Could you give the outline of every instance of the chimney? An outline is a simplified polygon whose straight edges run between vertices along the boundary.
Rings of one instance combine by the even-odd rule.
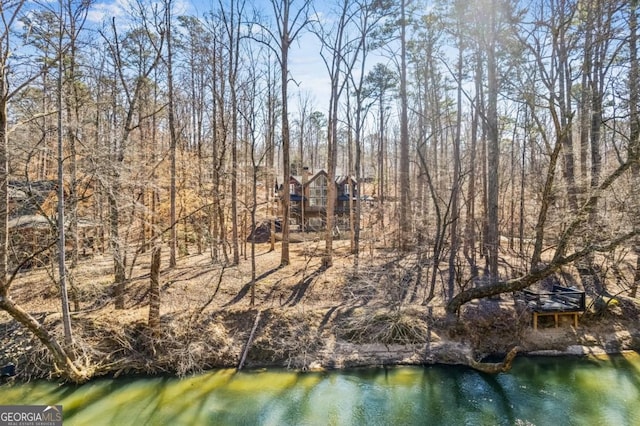
[[[307,183],[310,176],[309,168],[308,166],[304,166],[303,168],[302,175],[302,184],[304,185]]]
[[[309,179],[310,174],[308,166],[304,166],[302,172],[302,194],[304,199],[307,200],[310,194],[309,195],[309,190],[307,186]],[[304,201],[303,204],[304,206]]]

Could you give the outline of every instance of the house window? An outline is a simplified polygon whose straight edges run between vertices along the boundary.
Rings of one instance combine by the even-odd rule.
[[[309,183],[309,206],[321,206],[326,207],[327,203],[327,180],[325,176],[320,176]]]

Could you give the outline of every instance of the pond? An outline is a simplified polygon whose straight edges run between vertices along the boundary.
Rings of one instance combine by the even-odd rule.
[[[81,386],[61,385],[50,382],[37,382],[0,387],[0,404],[28,404],[63,405],[64,425],[388,425],[426,424],[431,425],[561,425],[640,425],[640,355],[630,354],[599,360],[580,358],[518,357],[509,373],[488,375],[463,367],[438,365],[422,367],[377,368],[305,373],[282,370],[249,371],[219,370],[182,379],[164,377],[100,379]]]

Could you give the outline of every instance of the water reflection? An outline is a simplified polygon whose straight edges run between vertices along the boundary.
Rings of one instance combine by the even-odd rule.
[[[0,388],[0,404],[63,404],[66,425],[268,425],[380,425],[395,424],[464,425],[562,424],[589,425],[640,425],[640,356],[634,355],[601,360],[542,358],[518,358],[510,373],[491,376],[462,367],[440,366],[353,370],[337,372],[299,373],[287,371],[255,371],[236,373],[232,370],[221,370],[180,380],[169,378],[134,378],[98,380],[82,386],[59,386],[53,383],[41,382]]]

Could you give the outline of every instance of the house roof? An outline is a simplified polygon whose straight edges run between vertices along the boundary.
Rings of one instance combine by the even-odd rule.
[[[337,175],[335,179],[336,184],[341,184],[346,183],[349,179],[355,183],[357,183],[356,179],[352,176],[348,175]]]
[[[55,223],[57,219],[56,217],[48,218],[41,214],[35,214],[33,215],[25,215],[16,217],[8,221],[8,228],[13,229],[36,228],[47,229],[51,227],[51,220]],[[79,219],[77,224],[78,228],[93,228],[99,226],[98,222],[88,219]],[[70,218],[67,217],[64,225],[68,225]]]
[[[352,176],[348,175],[339,175],[335,177],[334,183],[339,185],[346,183],[347,180],[351,179],[355,183],[357,183],[356,179]],[[324,169],[320,169],[320,170],[309,176],[306,181],[306,185],[313,181],[321,175],[327,177],[328,173]],[[290,178],[289,183],[295,183],[299,185],[303,185],[303,181],[304,177],[300,175],[291,175]]]
[[[8,194],[9,200],[16,202],[21,202],[27,199],[28,197],[27,193],[19,188],[15,188],[10,186],[8,188]]]
[[[50,226],[49,220],[44,216],[35,214],[33,215],[25,215],[19,216],[9,220],[8,225],[8,229],[31,228],[46,228]]]
[[[320,170],[308,178],[307,184],[309,184],[321,176],[327,177],[328,176],[327,172],[323,169]]]
[[[11,213],[10,218],[25,216],[35,215],[39,213],[39,209],[51,195],[56,191],[57,185],[56,181],[46,180],[44,181],[10,181],[8,184],[8,191],[9,201],[17,204],[16,208]]]

